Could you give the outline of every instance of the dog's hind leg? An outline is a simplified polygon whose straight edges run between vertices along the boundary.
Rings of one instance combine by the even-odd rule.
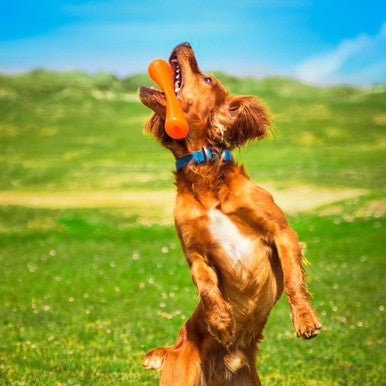
[[[144,359],[143,366],[144,367],[149,370],[154,370],[161,371],[163,367],[165,360],[165,358],[169,349],[170,348],[164,347],[161,347],[153,349],[147,353]]]
[[[202,370],[201,369],[201,357],[200,348],[207,344],[206,339],[214,340],[208,332],[204,318],[204,311],[201,301],[195,311],[185,324],[181,328],[175,345],[166,347],[155,348],[147,353],[144,359],[143,365],[146,369],[162,371],[160,385],[165,386],[196,386],[201,385]]]

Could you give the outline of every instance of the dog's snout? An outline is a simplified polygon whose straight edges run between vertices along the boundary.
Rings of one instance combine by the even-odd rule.
[[[187,48],[192,48],[189,42],[185,42],[180,45],[183,46]]]

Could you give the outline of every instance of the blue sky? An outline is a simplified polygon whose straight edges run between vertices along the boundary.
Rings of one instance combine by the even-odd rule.
[[[292,76],[310,83],[323,84],[341,83],[363,85],[386,82],[386,2],[368,0],[334,1],[276,0],[170,1],[147,1],[113,0],[109,1],[49,0],[2,0],[0,4],[0,71],[10,73],[30,70],[41,67],[54,70],[78,69],[92,73],[103,71],[111,72],[123,76],[146,71],[148,63],[156,57],[167,58],[172,48],[180,42],[189,41],[195,50],[201,68],[205,71],[218,70],[237,75],[250,75],[258,78],[273,75]]]

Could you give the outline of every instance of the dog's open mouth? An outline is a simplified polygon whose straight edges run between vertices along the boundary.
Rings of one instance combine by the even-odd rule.
[[[153,87],[141,87],[139,91],[139,96],[141,101],[147,106],[155,111],[159,112],[164,113],[164,109],[166,105],[166,98],[164,92],[160,90]],[[183,86],[183,74],[182,67],[179,63],[176,50],[174,50],[171,54],[169,58],[169,63],[172,69],[173,77],[174,91],[177,98]]]
[[[183,79],[182,70],[177,58],[177,56],[173,51],[172,55],[169,60],[169,63],[172,69],[173,75],[173,77],[174,91],[177,97],[183,85]],[[154,93],[158,94],[162,94],[163,98],[165,96],[163,91],[158,90],[153,87],[149,87]]]
[[[177,97],[183,85],[183,77],[182,70],[177,57],[176,51],[173,51],[169,59],[169,64],[171,65],[173,72],[173,74],[174,90]]]

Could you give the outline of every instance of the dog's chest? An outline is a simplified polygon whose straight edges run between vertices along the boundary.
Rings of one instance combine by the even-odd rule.
[[[246,236],[242,235],[237,227],[228,217],[218,210],[214,209],[208,212],[209,222],[209,230],[214,240],[215,240],[220,244],[234,264],[246,260],[250,257],[252,250],[252,240]]]

